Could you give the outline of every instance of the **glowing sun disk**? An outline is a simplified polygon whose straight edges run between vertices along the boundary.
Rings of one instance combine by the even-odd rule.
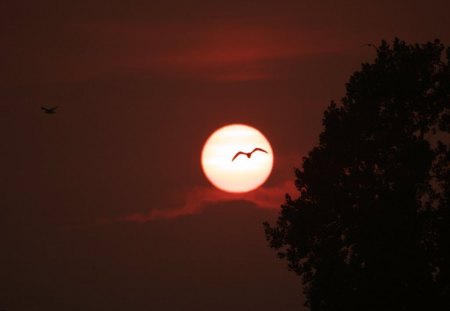
[[[247,192],[255,189],[262,185],[267,179],[271,172],[273,164],[273,152],[269,142],[260,131],[252,127],[241,124],[231,124],[223,127],[215,131],[207,140],[203,148],[201,159],[203,170],[206,176],[211,183],[218,188],[225,191],[238,193]],[[247,152],[251,152],[256,146],[265,150],[269,153],[257,151],[252,154],[250,158],[245,155],[240,155],[232,162],[233,157],[238,151]]]

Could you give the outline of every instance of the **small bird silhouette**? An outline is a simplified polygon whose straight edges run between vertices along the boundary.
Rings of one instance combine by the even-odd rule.
[[[261,151],[265,153],[269,153],[263,149],[259,148],[254,148],[252,152],[247,153],[240,151],[236,153],[232,159],[233,162],[238,156],[242,154],[247,156],[247,158],[250,158],[252,154],[256,151]]]
[[[371,43],[366,43],[368,44],[363,44],[359,47],[371,47],[378,51],[378,49],[375,45]]]
[[[44,113],[48,114],[52,114],[56,113],[56,109],[58,108],[56,105],[55,107],[51,107],[49,108],[45,107],[41,107],[41,108],[44,112]]]

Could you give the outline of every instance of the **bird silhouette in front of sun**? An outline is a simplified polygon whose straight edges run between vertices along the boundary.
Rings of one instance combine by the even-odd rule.
[[[260,148],[254,148],[252,151],[247,153],[245,152],[240,151],[236,153],[232,159],[233,162],[238,156],[242,154],[242,155],[246,155],[248,159],[249,158],[250,158],[252,154],[256,151],[260,151],[265,153],[269,153],[265,150]]]
[[[44,113],[48,114],[52,114],[56,113],[56,109],[58,108],[56,105],[55,107],[51,107],[49,108],[45,107],[41,107],[41,108],[44,112]]]

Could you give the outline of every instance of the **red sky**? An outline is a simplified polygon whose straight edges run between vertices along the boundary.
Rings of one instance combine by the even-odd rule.
[[[295,196],[293,169],[318,140],[323,111],[332,99],[339,100],[344,94],[346,81],[361,63],[374,60],[374,49],[360,45],[398,37],[411,43],[419,43],[438,38],[450,45],[449,1],[269,1],[136,1],[69,0],[65,1],[4,1],[0,3],[0,147],[0,246],[0,309],[13,310],[303,310],[300,281],[266,244],[261,223],[266,220],[273,222],[286,191]],[[220,126],[237,122],[256,126],[271,141],[275,156],[274,171],[265,186],[247,195],[227,195],[211,187],[200,169],[200,151],[207,137]],[[59,105],[57,115],[44,115],[39,107]]]

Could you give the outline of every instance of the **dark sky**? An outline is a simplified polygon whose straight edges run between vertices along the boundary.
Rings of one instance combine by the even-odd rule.
[[[375,59],[375,49],[360,45],[398,37],[412,44],[440,38],[447,46],[450,42],[450,1],[236,1],[179,1],[116,1],[112,0],[20,1],[0,2],[0,290],[0,309],[11,310],[289,310],[304,310],[300,281],[266,244],[262,227],[263,220],[274,222],[286,191],[296,196],[293,186],[293,169],[318,140],[323,111],[332,99],[339,100],[345,93],[345,83],[360,64]],[[245,123],[260,129],[271,142],[275,155],[275,165],[272,175],[263,187],[247,195],[224,195],[210,185],[201,171],[200,156],[203,143],[214,130],[229,123]],[[56,115],[44,115],[39,106],[60,106]]]

